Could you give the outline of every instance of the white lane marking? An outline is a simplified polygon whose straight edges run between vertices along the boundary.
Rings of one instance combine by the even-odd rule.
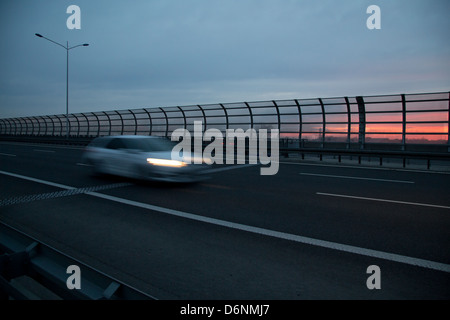
[[[16,156],[15,154],[1,153],[0,154],[0,155],[13,157],[17,157]]]
[[[359,169],[363,170],[367,169],[370,170],[374,170],[397,171],[408,172],[419,173],[442,174],[450,175],[450,172],[443,171],[429,170],[429,171],[417,169],[406,169],[390,167],[381,168],[379,167],[371,167],[362,165],[358,166],[347,165],[343,164],[339,165],[327,164],[307,163],[289,162],[281,161],[278,163],[282,164],[306,166],[319,166],[323,167],[344,168]]]
[[[408,183],[413,184],[416,182],[410,181],[395,180],[383,179],[379,179],[363,177],[344,176],[334,175],[319,174],[307,173],[300,173],[300,175],[316,176],[323,177],[339,178],[346,179],[355,179],[360,180],[377,181],[384,182],[403,183]]]
[[[71,189],[76,189],[76,188],[69,186],[64,185],[43,180],[30,177],[12,173],[3,171],[0,171],[0,174],[2,174],[30,181],[48,185],[56,187],[70,190]]]
[[[175,210],[125,199],[95,192],[90,192],[86,194],[93,196],[112,201],[145,209],[159,212],[193,220],[220,226],[239,230],[262,235],[293,241],[304,244],[316,246],[366,256],[378,258],[411,265],[450,273],[450,265],[433,261],[395,254],[343,244],[306,237],[252,226],[216,219]]]
[[[56,151],[52,150],[47,150],[33,149],[33,151],[38,152],[42,152],[53,153]]]
[[[94,192],[87,192],[86,194],[100,198],[150,210],[164,213],[180,217],[212,224],[262,235],[283,239],[305,244],[322,247],[334,250],[342,251],[360,255],[373,257],[411,265],[450,273],[450,265],[433,261],[406,256],[380,251],[353,246],[301,236],[291,234],[257,227],[250,226],[202,216],[171,209],[156,206]],[[0,171],[0,174],[3,174],[44,184],[55,186],[66,189],[76,189],[76,188],[16,174]]]
[[[384,202],[400,204],[412,205],[419,206],[430,207],[446,209],[450,209],[450,206],[437,205],[433,204],[428,204],[412,202],[400,201],[395,200],[381,199],[365,197],[354,196],[337,194],[325,193],[319,192],[315,193],[319,195],[328,196],[346,198],[362,200],[376,201],[380,202]]]
[[[68,255],[64,252],[34,237],[25,233],[17,228],[5,223],[4,221],[0,221],[0,225],[7,228],[7,229],[12,230],[17,234],[23,234],[26,238],[31,239],[34,243],[38,243],[43,245],[44,247],[49,248],[60,256],[63,257]],[[82,265],[94,271],[98,274],[102,275],[107,276],[107,278],[116,282],[120,284],[124,284],[128,287],[140,293],[145,296],[152,298],[150,299],[158,300],[157,298],[152,296],[147,293],[145,293],[136,288],[117,279],[110,275],[108,275],[96,268],[78,260],[74,258],[71,258],[72,261],[78,261],[77,265]]]

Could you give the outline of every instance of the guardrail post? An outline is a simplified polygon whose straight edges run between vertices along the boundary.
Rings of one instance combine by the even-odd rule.
[[[107,112],[103,112],[103,114],[107,117],[108,121],[108,135],[111,135],[112,126],[111,119],[108,114]]]
[[[100,133],[100,121],[96,113],[92,112],[90,113],[96,118],[97,122],[97,132],[96,137],[98,137]]]
[[[8,122],[9,122],[10,126],[9,134],[14,135],[16,134],[17,126],[15,122],[14,118],[10,118]],[[13,132],[14,129],[14,134]]]
[[[151,116],[150,112],[146,109],[142,109],[147,113],[149,121],[149,136],[153,135],[152,134],[152,127],[153,125]]]
[[[254,124],[253,115],[252,110],[249,104],[247,103],[249,102],[244,102],[247,107],[249,112],[251,124],[250,122],[250,128],[253,128]]]
[[[47,135],[48,127],[46,119],[46,116],[42,116],[44,117],[40,117],[43,121],[45,125],[45,131],[43,135]]]
[[[54,125],[53,119],[49,116],[44,116],[44,119],[48,118],[49,120],[50,118],[52,129],[53,131]],[[45,120],[46,126],[45,136],[46,134],[47,136],[50,135],[49,132],[49,128],[47,124],[47,120]]]
[[[25,118],[26,120],[24,121],[29,121],[31,124],[31,133],[28,133],[28,131],[25,133],[28,135],[33,135],[34,133],[34,124],[32,120],[32,118],[27,117]]]
[[[37,117],[33,117],[33,119],[35,119],[37,123],[38,127],[38,130],[37,135],[41,135],[40,134],[41,127],[39,119]]]
[[[80,114],[83,115],[86,120],[86,136],[89,137],[90,130],[90,126],[88,117],[83,113]]]
[[[166,127],[164,136],[167,137],[168,137],[168,130],[169,124],[167,114],[163,108],[159,107],[159,109],[163,112],[165,119],[166,123]]]
[[[121,135],[123,135],[124,128],[124,124],[123,119],[121,115],[118,111],[115,111],[115,112],[119,117],[121,121]]]
[[[61,119],[57,114],[56,117],[58,120],[60,124],[60,129],[59,136],[62,136],[63,135],[62,131],[63,133],[63,125]]]
[[[80,125],[79,118],[75,115],[77,114],[72,114],[73,118],[74,116],[77,122],[77,130],[76,137],[79,137],[80,133]]]
[[[23,128],[22,125],[22,119],[25,124],[25,134],[29,133],[28,132],[28,125],[26,119],[27,118],[19,119],[21,118],[17,119],[19,121],[20,125],[20,130],[19,134],[21,135],[23,134],[22,129]]]
[[[135,125],[134,135],[137,135],[137,127],[138,129],[137,119],[135,114],[131,109],[129,110],[128,110],[132,115],[134,119]]]
[[[321,144],[321,148],[323,148],[325,147],[325,143],[326,127],[326,121],[325,110],[323,102],[321,98],[318,99],[318,100],[320,104],[321,108],[322,116],[322,131]]]
[[[229,129],[229,118],[226,107],[221,103],[219,105],[221,106],[224,112],[226,121],[226,128],[224,129]]]
[[[297,99],[293,100],[295,101],[297,107],[299,120],[299,135],[298,133],[299,146],[297,147],[301,148],[303,147],[302,138],[302,114],[301,107]]]
[[[67,114],[66,117],[66,139],[69,139],[70,137],[70,133],[72,129],[72,125],[70,120],[71,114]]]
[[[11,119],[6,119],[6,120],[8,123],[8,127],[9,131],[8,129],[9,132],[7,133],[12,134],[12,126],[10,120]]]
[[[187,121],[186,116],[184,111],[181,107],[177,106],[178,110],[179,109],[182,114],[184,123],[183,124],[183,128],[186,129],[187,129]]]
[[[204,129],[206,132],[207,126],[207,118],[203,108],[202,109],[201,105],[197,105],[197,106],[201,111],[203,116],[204,122]]]
[[[278,126],[277,124],[278,132],[282,131],[281,130],[281,118],[279,108],[276,102],[277,101],[272,100],[272,102],[274,105],[276,109],[277,113],[277,118]]]
[[[401,94],[402,108],[402,143],[401,150],[405,151],[406,149],[406,105],[405,94]]]
[[[351,122],[352,124],[351,117],[351,110],[349,101],[348,97],[344,97],[346,103],[347,115],[347,140],[346,149],[348,149],[350,148],[351,134]]]
[[[448,145],[447,152],[450,152],[450,93],[449,91],[448,98],[448,104],[447,119],[448,123],[447,136],[447,143]]]
[[[365,139],[366,121],[365,108],[365,104],[362,96],[357,96],[356,99],[358,105],[359,121],[359,141],[358,141],[360,150],[365,148]]]

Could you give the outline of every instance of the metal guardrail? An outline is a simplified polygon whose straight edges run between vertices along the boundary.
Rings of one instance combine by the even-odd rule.
[[[64,138],[68,132],[69,139],[89,139],[93,137],[108,135],[155,135],[169,137],[175,129],[182,128],[193,131],[194,121],[202,121],[204,130],[211,128],[219,129],[223,132],[228,129],[279,129],[280,138],[290,141],[289,145],[295,149],[314,148],[329,149],[372,149],[375,144],[379,150],[392,148],[405,151],[411,146],[417,150],[423,145],[435,145],[450,152],[450,92],[428,93],[307,99],[280,100],[167,107],[149,108],[69,114],[68,128],[65,115],[51,115],[0,119],[0,136],[9,137]]]
[[[427,169],[431,169],[432,163],[436,164],[445,165],[446,167],[450,166],[450,154],[446,153],[409,152],[407,151],[383,151],[361,150],[324,149],[305,149],[301,150],[295,150],[294,153],[297,153],[300,158],[305,159],[305,156],[310,154],[318,156],[318,160],[322,161],[324,156],[330,156],[337,158],[337,162],[341,163],[344,157],[350,158],[354,161],[357,161],[360,165],[363,159],[378,163],[381,168],[385,163],[386,159],[396,159],[401,161],[401,166],[406,169],[408,160],[416,160],[423,161],[423,166]],[[292,149],[281,149],[281,154],[288,156],[289,152],[292,152]]]
[[[81,262],[5,224],[0,222],[0,298],[6,299],[11,298],[18,300],[30,299],[25,292],[13,284],[13,280],[25,276],[29,277],[52,292],[60,298],[70,300],[76,299],[87,300],[156,300],[153,297],[127,285],[122,282],[88,266]],[[66,273],[67,267],[73,265],[80,267],[81,289],[68,289],[67,280],[70,275]]]

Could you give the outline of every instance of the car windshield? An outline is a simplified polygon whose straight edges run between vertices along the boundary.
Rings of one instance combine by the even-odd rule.
[[[166,139],[162,138],[145,138],[139,139],[133,138],[135,139],[125,139],[125,144],[127,149],[133,149],[145,152],[154,152],[167,151],[171,151],[176,144],[176,143]]]

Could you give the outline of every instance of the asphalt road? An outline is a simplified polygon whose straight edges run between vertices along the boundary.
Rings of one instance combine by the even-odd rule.
[[[211,180],[191,185],[144,183],[113,177],[92,178],[87,166],[80,164],[82,149],[77,147],[41,145],[0,142],[0,220],[104,272],[161,300],[217,300],[402,299],[450,299],[450,175],[445,173],[358,167],[281,159],[279,171],[275,176],[261,176],[259,166],[241,165],[223,167],[213,173]],[[88,188],[77,194],[54,193],[71,188]],[[369,266],[379,266],[379,273],[368,272]],[[370,283],[380,284],[380,288],[368,289],[368,278]]]

